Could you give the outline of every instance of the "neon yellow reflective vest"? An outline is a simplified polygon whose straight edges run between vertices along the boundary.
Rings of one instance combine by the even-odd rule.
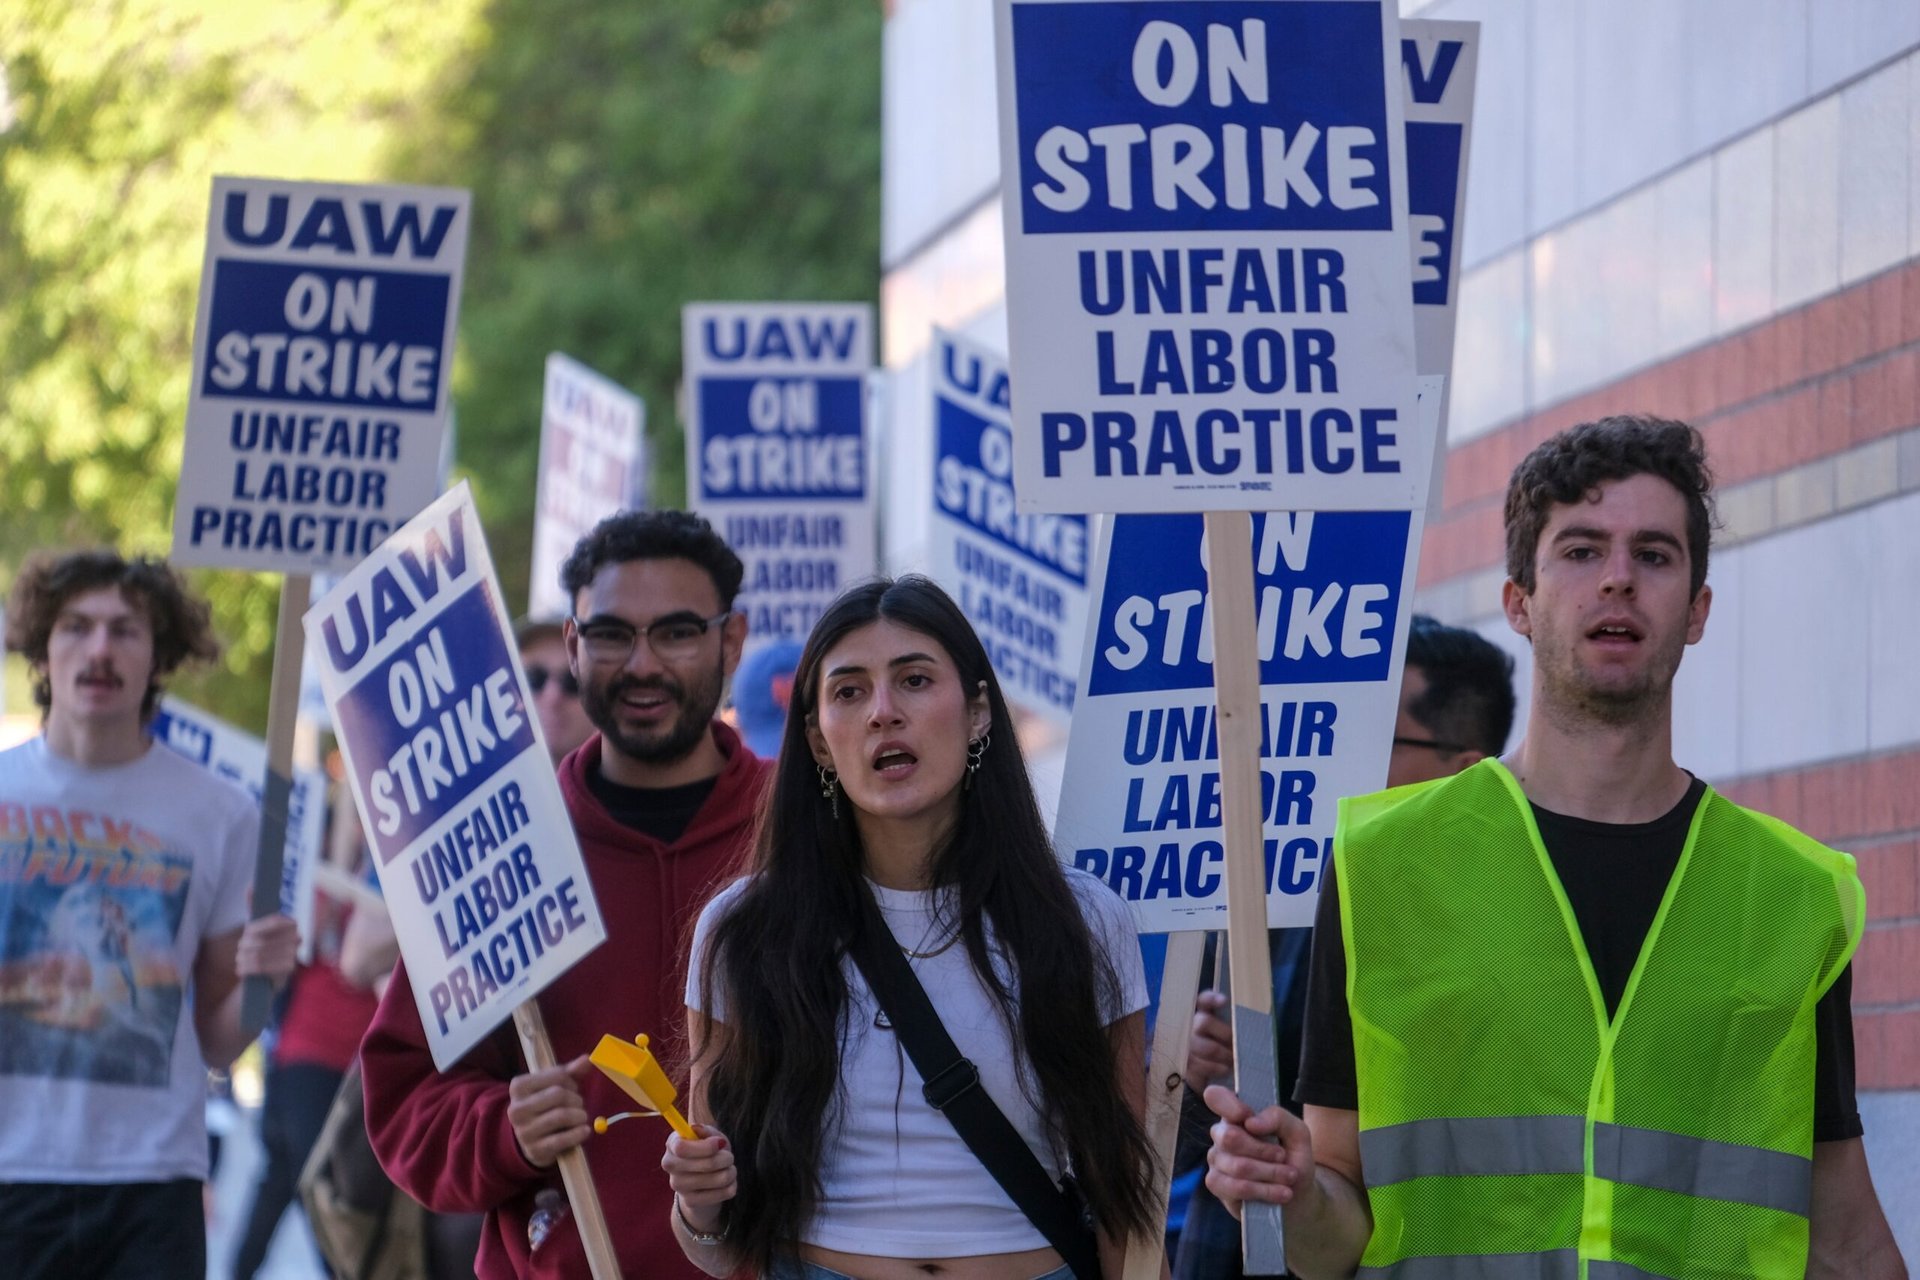
[[[1859,943],[1865,899],[1851,856],[1825,848],[1782,823],[1706,792],[1615,1016],[1609,1020],[1587,949],[1517,781],[1491,759],[1455,777],[1342,801],[1335,843],[1359,1090],[1359,1140],[1374,1228],[1358,1274],[1395,1280],[1803,1280],[1807,1263],[1815,1057],[1814,1008]]]

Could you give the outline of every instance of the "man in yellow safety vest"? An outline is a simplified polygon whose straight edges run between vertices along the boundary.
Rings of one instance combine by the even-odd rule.
[[[1611,417],[1555,435],[1522,461],[1507,490],[1505,615],[1533,647],[1532,696],[1524,739],[1504,760],[1486,760],[1453,777],[1343,802],[1316,928],[1300,1086],[1304,1121],[1275,1106],[1255,1114],[1218,1084],[1206,1092],[1217,1115],[1207,1185],[1234,1208],[1249,1197],[1284,1206],[1289,1268],[1309,1280],[1357,1275],[1384,1280],[1700,1280],[1738,1277],[1903,1280],[1906,1274],[1869,1176],[1854,1099],[1848,963],[1863,928],[1863,893],[1851,858],[1721,797],[1671,758],[1672,682],[1685,647],[1701,639],[1713,596],[1706,584],[1712,489],[1699,432],[1679,422]]]

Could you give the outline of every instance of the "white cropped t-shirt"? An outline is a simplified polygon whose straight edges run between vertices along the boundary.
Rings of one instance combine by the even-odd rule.
[[[851,958],[842,962],[849,998],[849,1037],[841,1067],[845,1104],[836,1104],[823,1133],[822,1200],[801,1242],[847,1253],[904,1258],[972,1256],[1043,1248],[1048,1244],[959,1137],[949,1121],[924,1101],[921,1078],[890,1029],[876,1027],[877,1003]],[[928,957],[908,960],[959,1051],[978,1067],[981,1083],[1054,1180],[1063,1173],[1063,1158],[1047,1140],[1044,1124],[1016,1080],[1016,1056],[994,997],[975,973],[962,941]],[[1070,867],[1066,873],[1096,946],[1104,948],[1119,980],[1118,1005],[1101,1012],[1108,1025],[1147,1007],[1147,993],[1135,925],[1128,905],[1096,878]],[[936,951],[949,936],[935,924],[934,891],[896,891],[868,883],[898,942],[914,952]],[[686,992],[688,1007],[700,1008],[700,979],[711,925],[737,901],[745,880],[729,885],[708,904],[696,924]],[[728,1020],[723,1006],[707,1012],[723,1024]]]

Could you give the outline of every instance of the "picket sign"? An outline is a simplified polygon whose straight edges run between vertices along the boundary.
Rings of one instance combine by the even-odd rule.
[[[350,571],[304,619],[354,795],[434,1063],[444,1071],[511,1016],[531,1070],[551,1069],[556,1059],[535,999],[607,936],[538,721],[471,493],[464,483],[434,502]],[[582,1151],[559,1161],[596,1280],[618,1277],[613,1248]]]
[[[221,176],[214,178],[195,327],[185,449],[177,491],[171,559],[177,564],[283,572],[266,740],[267,760],[252,907],[255,919],[279,911],[304,643],[301,620],[309,602],[311,572],[346,568],[431,499],[448,409],[448,379],[470,205],[465,191],[419,187],[328,184]],[[267,978],[251,976],[243,985],[241,1022],[250,1033],[264,1026],[274,994]]]

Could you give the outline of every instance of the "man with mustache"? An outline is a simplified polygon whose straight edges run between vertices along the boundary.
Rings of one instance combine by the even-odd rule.
[[[573,550],[560,575],[574,607],[562,635],[586,715],[599,732],[561,762],[559,778],[610,940],[538,996],[560,1067],[529,1073],[507,1026],[443,1075],[435,1071],[408,983],[393,981],[362,1047],[368,1129],[376,1152],[395,1183],[435,1212],[485,1212],[476,1270],[479,1277],[590,1275],[576,1222],[560,1191],[557,1158],[584,1143],[622,1267],[631,1275],[698,1276],[674,1242],[669,1220],[673,1198],[660,1164],[662,1134],[644,1125],[614,1127],[593,1138],[592,1119],[631,1110],[627,1097],[589,1065],[587,1056],[602,1034],[649,1034],[672,1075],[684,1080],[684,936],[701,903],[739,868],[769,769],[716,714],[747,637],[747,620],[731,608],[743,577],[742,563],[703,519],[681,511],[624,512],[603,521]]]
[[[1790,1280],[1903,1280],[1907,1274],[1871,1183],[1855,1104],[1847,964],[1861,937],[1865,898],[1851,858],[1723,798],[1672,759],[1673,679],[1686,647],[1702,638],[1713,599],[1707,580],[1712,485],[1700,433],[1680,422],[1620,416],[1575,427],[1542,443],[1515,470],[1506,496],[1506,620],[1533,647],[1532,699],[1521,743],[1446,779],[1343,801],[1316,927],[1297,1118],[1274,1106],[1255,1115],[1224,1085],[1205,1093],[1217,1115],[1207,1186],[1236,1209],[1247,1198],[1283,1205],[1289,1267],[1307,1280],[1330,1277],[1638,1280],[1706,1276]]]
[[[259,975],[283,984],[294,967],[298,930],[285,915],[248,920],[248,892],[258,851],[259,806],[247,793],[153,741],[148,731],[165,678],[184,663],[218,656],[208,609],[162,561],[93,551],[30,559],[13,585],[5,644],[31,666],[45,733],[0,755],[0,1176],[0,1251],[10,1276],[136,1276],[201,1280],[207,1268],[202,1194],[210,1157],[204,1112],[206,1069],[227,1067],[254,1038],[241,1024],[241,978]]]

